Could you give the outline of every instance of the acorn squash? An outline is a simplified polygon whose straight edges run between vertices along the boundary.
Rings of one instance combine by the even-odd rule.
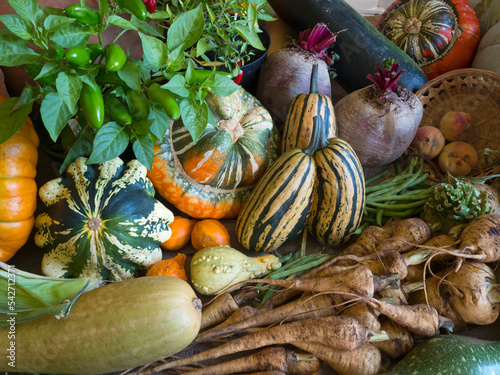
[[[380,17],[376,26],[386,37],[410,56],[422,69],[429,80],[449,71],[469,67],[473,59],[480,40],[481,34],[479,21],[472,7],[467,0],[396,0]]]
[[[162,259],[160,244],[168,240],[171,234],[169,225],[174,219],[173,213],[154,197],[155,191],[151,182],[146,176],[146,167],[136,160],[132,160],[125,165],[121,159],[117,158],[98,165],[86,165],[86,158],[79,157],[67,169],[65,176],[47,182],[39,189],[39,195],[46,208],[35,220],[36,229],[35,245],[47,250],[42,259],[42,274],[53,277],[64,277],[93,276],[103,280],[121,280],[133,278],[139,270],[144,270]]]
[[[250,190],[268,167],[278,156],[280,139],[280,135],[273,123],[269,113],[256,98],[241,88],[228,97],[222,97],[209,93],[206,100],[213,117],[213,119],[195,143],[181,120],[171,122],[164,139],[156,144],[152,170],[148,174],[156,190],[168,201],[181,211],[195,218],[203,219],[208,218],[235,218]]]
[[[6,141],[0,144],[0,261],[7,262],[27,241],[34,225],[34,216],[37,200],[37,186],[35,181],[38,153],[39,139],[34,129],[31,119],[27,117],[24,125],[11,137]],[[5,96],[0,96],[0,103],[6,100]]]

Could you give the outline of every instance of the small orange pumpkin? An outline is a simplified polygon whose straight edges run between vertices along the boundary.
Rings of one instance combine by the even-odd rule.
[[[198,221],[197,220],[185,218],[181,216],[174,216],[174,220],[169,226],[172,233],[170,238],[166,241],[160,245],[164,249],[170,251],[177,251],[185,247],[190,242],[191,238],[191,233],[194,226]]]
[[[37,186],[35,181],[38,153],[39,139],[34,129],[31,119],[27,117],[24,125],[19,131],[6,141],[0,144],[0,261],[8,261],[27,241],[34,225],[34,213],[36,208],[37,192]],[[0,104],[8,98],[0,96]]]
[[[219,221],[215,219],[207,219],[199,221],[195,224],[192,230],[191,235],[191,242],[195,250],[199,251],[204,248],[225,245],[230,246],[230,236],[225,226]]]
[[[185,268],[186,256],[180,253],[179,253],[174,257],[169,259],[165,259],[160,261],[156,263],[147,271],[146,276],[168,276],[177,277],[187,282],[187,278]]]

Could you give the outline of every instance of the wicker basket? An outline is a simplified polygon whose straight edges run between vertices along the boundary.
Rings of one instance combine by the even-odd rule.
[[[419,89],[416,94],[422,102],[424,109],[423,116],[420,126],[430,125],[438,127],[441,117],[449,111],[463,111],[471,114],[476,127],[474,137],[468,141],[477,151],[479,159],[478,166],[471,171],[471,176],[486,176],[500,173],[500,164],[493,167],[487,165],[484,156],[484,149],[500,150],[500,74],[489,71],[477,69],[460,69],[443,74],[430,81]],[[500,162],[500,158],[495,155],[490,155],[489,162]]]

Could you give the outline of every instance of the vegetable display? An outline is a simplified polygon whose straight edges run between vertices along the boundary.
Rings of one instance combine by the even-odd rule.
[[[0,136],[0,261],[7,261],[27,242],[34,224],[34,214],[36,209],[37,187],[35,180],[38,155],[39,138],[34,129],[30,118],[25,116],[21,112],[19,116],[25,124],[16,132],[5,139]],[[13,106],[16,102],[0,96],[0,102]]]
[[[381,33],[375,27],[350,5],[342,0],[269,0],[269,3],[279,17],[293,30],[299,32],[321,22],[332,30],[342,31],[337,38],[334,51],[339,57],[334,66],[338,82],[349,92],[361,89],[369,85],[365,78],[372,70],[376,63],[384,60],[389,56],[398,61],[401,66],[407,72],[400,80],[402,87],[415,92],[429,80],[427,78],[418,64]]]
[[[42,261],[42,271],[45,275],[55,277],[77,277],[81,275],[91,275],[103,280],[121,280],[134,277],[139,270],[147,268],[162,259],[162,253],[159,245],[167,240],[171,233],[169,226],[174,217],[173,213],[161,203],[154,198],[155,192],[151,182],[146,176],[146,168],[135,159],[125,165],[121,159],[117,158],[97,166],[88,165],[85,158],[79,158],[70,165],[64,177],[49,181],[40,188],[39,195],[45,205],[45,210],[37,216],[35,224],[37,231],[35,238],[36,245],[47,250]]]
[[[195,218],[234,218],[254,185],[268,167],[276,160],[279,150],[280,135],[274,126],[268,111],[250,94],[242,88],[226,97],[209,94],[206,99],[215,121],[209,124],[196,143],[191,138],[188,130],[181,121],[175,122],[168,127],[166,135],[163,141],[155,145],[155,154],[152,170],[147,173],[159,193],[179,210]]]
[[[113,372],[136,367],[174,354],[189,345],[198,332],[201,318],[201,303],[190,286],[179,278],[167,276],[156,276],[120,281],[103,286],[81,295],[75,303],[66,319],[58,320],[51,316],[46,316],[15,326],[16,341],[15,362],[17,371],[28,373],[44,373],[71,374],[80,373],[95,374]],[[0,348],[7,353],[11,341],[8,337],[8,326],[0,330]],[[11,371],[8,358],[5,354],[0,361],[1,371]]]
[[[337,120],[338,136],[348,142],[356,153],[363,167],[376,167],[385,165],[399,158],[412,142],[423,115],[423,105],[417,96],[410,91],[399,85],[400,80],[407,72],[403,69],[399,70],[400,64],[392,58],[384,58],[383,67],[376,63],[375,76],[367,75],[367,77],[373,84],[344,96],[335,105],[335,111]]]
[[[378,21],[377,27],[385,36],[417,62],[428,78],[430,80],[451,70],[469,67],[473,59],[481,37],[479,22],[473,8],[467,0],[398,0],[391,4],[381,16]]]

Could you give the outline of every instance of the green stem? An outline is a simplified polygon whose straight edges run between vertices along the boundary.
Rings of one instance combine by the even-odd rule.
[[[500,302],[500,284],[496,283],[492,283],[487,285],[488,295],[489,301],[493,304],[499,304]]]
[[[417,265],[422,263],[428,259],[431,254],[432,254],[433,250],[429,249],[422,249],[424,250],[419,250],[409,253],[402,254],[403,257],[405,261],[406,265]]]
[[[420,290],[422,290],[424,287],[423,281],[416,281],[418,282],[406,283],[402,284],[401,287],[405,294],[408,295],[413,292]]]
[[[371,338],[370,336],[369,342],[378,342],[390,340],[388,335],[385,331],[381,330],[376,331],[370,330]]]

